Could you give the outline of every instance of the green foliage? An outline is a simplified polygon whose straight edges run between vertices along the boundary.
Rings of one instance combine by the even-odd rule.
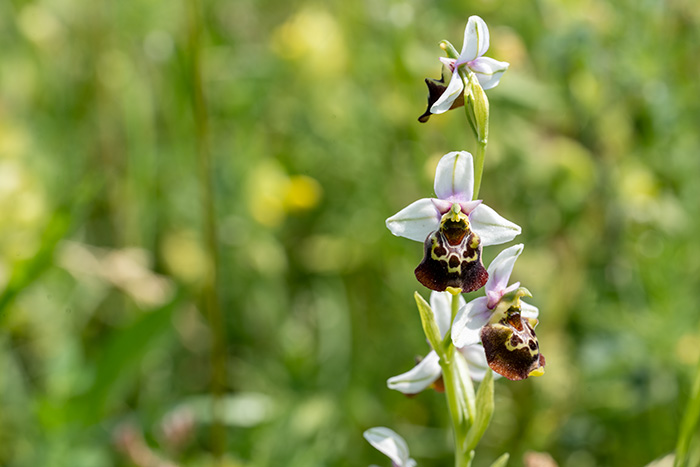
[[[494,376],[492,371],[487,371],[483,380],[480,384],[476,395],[476,399],[475,403],[476,407],[475,413],[477,414],[475,418],[474,423],[470,428],[466,440],[466,450],[469,451],[475,449],[485,432],[491,420],[494,409],[494,385],[493,381]]]
[[[509,454],[505,453],[495,460],[491,465],[491,467],[504,467],[507,465],[509,458]]]
[[[433,311],[431,310],[430,306],[421,295],[416,292],[414,296],[421,320],[422,328],[430,343],[432,348],[436,350],[441,359],[445,359],[445,350],[442,343],[442,337],[438,328]]]
[[[700,12],[693,1],[478,2],[295,2],[239,0],[201,2],[201,38],[193,43],[188,2],[52,0],[0,2],[0,437],[0,464],[14,467],[131,465],[127,449],[141,442],[161,458],[192,466],[213,465],[212,409],[224,425],[227,466],[365,465],[387,461],[361,438],[366,428],[384,424],[403,434],[420,466],[449,465],[453,453],[444,396],[428,391],[411,399],[386,388],[386,378],[408,370],[428,349],[411,294],[422,289],[412,274],[422,255],[422,245],[390,235],[383,220],[416,199],[430,195],[435,163],[445,152],[476,149],[460,110],[417,122],[425,107],[424,77],[439,77],[440,39],[459,43],[468,15],[479,14],[492,31],[489,56],[512,63],[498,87],[489,91],[490,128],[480,199],[524,229],[517,241],[527,245],[512,276],[529,289],[542,313],[537,335],[547,362],[546,375],[522,382],[496,381],[493,417],[473,463],[483,467],[505,450],[512,454],[510,465],[521,465],[525,451],[549,452],[563,467],[643,465],[674,451],[700,349],[696,295],[700,285],[700,156],[697,49],[700,45]],[[210,257],[200,167],[202,147],[211,155],[218,262]],[[213,335],[225,333],[225,398],[212,397]],[[199,51],[207,126],[193,109],[193,49]],[[225,324],[212,332],[204,304],[217,291]],[[217,289],[210,288],[212,264],[219,263]],[[485,265],[500,251],[492,246],[484,251]],[[691,458],[697,434],[685,433]]]

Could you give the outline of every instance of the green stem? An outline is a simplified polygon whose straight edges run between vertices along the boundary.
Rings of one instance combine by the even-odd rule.
[[[691,395],[686,408],[682,421],[678,440],[676,448],[676,453],[674,463],[674,467],[685,467],[689,465],[688,458],[688,453],[691,441],[696,430],[697,425],[700,418],[700,361],[699,359]]]
[[[486,141],[477,141],[477,150],[474,159],[474,188],[473,199],[478,199],[483,172],[485,156],[485,154],[487,143]]]
[[[454,355],[454,346],[450,343],[447,353],[448,360],[441,360],[440,363],[442,370],[443,380],[449,412],[452,420],[455,449],[455,467],[465,467],[470,465],[470,460],[468,461],[462,453],[462,448],[467,431],[466,422],[461,412],[457,394],[457,385],[456,376],[453,371]]]
[[[189,0],[188,5],[188,29],[191,89],[192,95],[192,110],[195,123],[195,134],[199,167],[199,178],[201,190],[201,206],[204,217],[203,231],[208,259],[208,270],[204,281],[201,300],[204,313],[213,337],[213,343],[211,351],[211,382],[212,404],[211,448],[215,458],[220,463],[226,449],[226,429],[222,420],[220,403],[226,390],[227,373],[224,316],[220,305],[219,264],[220,260],[212,165],[212,160],[209,143],[208,111],[203,89],[200,53],[202,28],[201,11],[202,7],[199,0]]]
[[[462,357],[456,355],[456,350],[451,339],[445,339],[444,358],[440,360],[447,403],[452,422],[455,446],[455,467],[470,467],[474,452],[465,452],[467,434],[475,416],[474,411],[474,394],[471,380],[465,367],[458,368],[456,359]],[[451,315],[453,321],[458,311],[459,305],[459,293],[452,295]],[[465,376],[469,381],[462,381]],[[449,337],[450,331],[446,335]],[[468,400],[459,400],[463,398]]]

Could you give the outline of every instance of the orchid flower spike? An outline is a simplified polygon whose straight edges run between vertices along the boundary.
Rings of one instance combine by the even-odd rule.
[[[508,282],[515,263],[523,249],[523,245],[519,244],[504,250],[495,258],[488,268],[489,278],[484,288],[486,295],[472,300],[459,310],[454,322],[451,335],[453,343],[457,348],[482,342],[489,368],[511,380],[521,380],[531,376],[538,376],[544,373],[545,359],[539,350],[539,344],[534,331],[539,313],[537,308],[522,301],[522,296],[531,296],[529,292],[517,282],[509,286]]]
[[[510,241],[522,231],[519,226],[505,219],[479,200],[473,200],[474,171],[472,155],[465,151],[449,153],[442,157],[437,166],[434,187],[437,198],[426,198],[416,201],[386,220],[387,227],[394,235],[424,242],[424,258],[415,271],[417,279],[424,285],[432,290],[443,291],[450,287],[460,288],[465,292],[477,290],[486,283],[488,276],[481,260],[482,247],[500,244]]]
[[[442,373],[438,356],[434,349],[415,366],[407,372],[390,378],[387,382],[388,388],[396,390],[408,395],[416,394],[432,386],[438,390],[442,389],[441,379]],[[430,306],[435,318],[440,334],[443,338],[450,329],[452,293],[446,292],[434,292],[430,295]],[[477,381],[482,381],[486,373],[489,369],[483,347],[477,343],[456,349],[466,358],[471,379]],[[463,297],[459,294],[459,307],[464,308],[466,303]]]
[[[416,461],[409,457],[409,452],[407,444],[403,438],[391,429],[384,427],[374,427],[367,430],[363,433],[364,438],[374,447],[392,460],[392,467],[416,467]]]
[[[488,51],[490,43],[489,31],[485,22],[479,16],[471,16],[465,29],[463,46],[457,59],[441,57],[441,62],[452,72],[452,76],[447,87],[440,97],[430,106],[430,112],[434,114],[443,113],[450,109],[457,98],[462,95],[465,85],[459,72],[460,68],[465,67],[474,73],[481,87],[485,90],[490,89],[498,85],[501,77],[509,67],[509,63],[482,56]]]

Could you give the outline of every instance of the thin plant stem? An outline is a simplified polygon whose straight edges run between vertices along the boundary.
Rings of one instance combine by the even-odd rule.
[[[218,275],[220,259],[215,204],[214,184],[212,174],[212,159],[209,147],[209,130],[207,105],[203,90],[200,51],[201,33],[202,29],[201,6],[199,0],[188,0],[189,23],[188,34],[192,99],[192,108],[195,125],[201,200],[203,216],[203,231],[209,266],[202,290],[202,301],[205,317],[214,338],[210,356],[212,405],[211,450],[216,459],[222,460],[226,447],[226,432],[221,415],[220,403],[226,388],[227,373],[226,364],[226,345],[224,319],[220,304],[220,293],[218,281]]]
[[[676,448],[674,467],[685,467],[689,465],[688,458],[688,453],[690,446],[691,440],[696,431],[700,414],[700,359],[699,359],[691,394],[690,398],[683,416]]]
[[[471,452],[464,452],[466,437],[475,415],[472,409],[474,400],[460,400],[460,398],[473,398],[473,389],[469,390],[465,385],[471,385],[471,379],[467,382],[461,380],[463,376],[469,378],[468,372],[458,370],[456,359],[461,357],[456,354],[456,350],[450,338],[448,332],[444,343],[445,347],[444,352],[445,358],[440,360],[447,403],[452,422],[455,447],[455,467],[470,467],[473,456]],[[452,294],[451,313],[453,323],[459,307],[459,293]]]
[[[485,157],[485,153],[487,144],[487,141],[477,141],[477,150],[474,159],[474,177],[475,175],[474,188],[473,199],[477,199],[479,194],[480,188],[483,172]]]
[[[453,371],[454,355],[455,350],[451,342],[446,353],[447,359],[439,361],[441,365],[447,403],[453,426],[455,457],[455,467],[465,467],[469,465],[465,460],[461,447],[466,435],[466,423],[460,410],[460,405],[457,397],[457,385],[456,376]]]

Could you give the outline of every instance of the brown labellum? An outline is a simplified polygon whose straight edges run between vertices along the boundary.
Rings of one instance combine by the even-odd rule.
[[[533,328],[528,319],[522,319],[519,307],[511,306],[500,321],[484,326],[481,331],[481,337],[489,367],[498,373],[512,380],[523,380],[533,374],[541,374],[545,365],[545,359],[539,350],[539,344]]]
[[[423,123],[427,122],[432,114],[431,109],[434,103],[440,98],[447,88],[445,80],[444,72],[440,79],[425,78],[425,81],[428,87],[429,92],[428,99],[428,105],[426,111],[418,118],[419,122]],[[464,95],[460,94],[450,107],[450,110],[464,105]]]
[[[435,291],[444,291],[449,287],[460,288],[464,293],[474,291],[484,286],[488,279],[488,274],[482,263],[481,254],[482,249],[478,235],[470,231],[467,219],[461,219],[454,221],[449,219],[443,220],[441,228],[429,235],[424,244],[424,258],[415,271],[416,278],[425,286]]]

